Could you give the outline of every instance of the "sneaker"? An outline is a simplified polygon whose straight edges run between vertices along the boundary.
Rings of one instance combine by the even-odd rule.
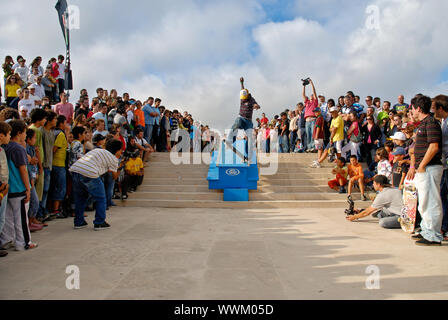
[[[13,241],[11,241],[5,244],[1,247],[2,249],[7,250],[15,248],[15,245]]]
[[[104,224],[94,225],[94,229],[95,231],[99,231],[104,230],[110,228],[110,225],[106,222],[102,223]]]
[[[38,247],[38,244],[36,243],[30,242],[29,244],[24,247],[17,247],[16,246],[15,251],[23,251],[33,249]]]
[[[87,227],[88,223],[84,221],[82,224],[77,226],[76,224],[74,227],[74,229],[82,229],[86,227]]]
[[[346,190],[345,187],[340,187],[339,192],[339,194],[344,194],[348,192]]]
[[[65,214],[61,212],[60,212],[56,215],[56,219],[65,219],[69,217]]]
[[[437,242],[429,241],[423,238],[415,242],[416,245],[423,246],[441,246],[441,242]]]
[[[121,201],[122,200],[127,200],[128,199],[128,195],[122,195]]]
[[[349,201],[353,201],[352,196],[350,195],[348,195],[347,198]]]
[[[8,254],[7,250],[3,249],[0,249],[0,257],[4,257],[8,255]]]
[[[443,235],[444,239],[443,237],[443,241],[448,241],[448,232],[445,232]]]
[[[362,202],[363,201],[367,201],[367,197],[363,194],[361,197]]]
[[[316,162],[312,162],[314,163],[309,167],[314,168],[321,168],[321,166],[319,162],[318,161],[314,161]]]
[[[412,235],[411,238],[413,240],[419,240],[424,239],[422,235],[420,234],[414,234],[416,235]]]

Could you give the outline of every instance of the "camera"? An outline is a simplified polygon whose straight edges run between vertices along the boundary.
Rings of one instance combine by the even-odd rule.
[[[355,215],[354,206],[354,202],[352,198],[350,197],[349,196],[347,203],[348,201],[349,207],[349,208],[345,210],[345,214],[348,216],[351,215]]]
[[[303,86],[306,86],[310,84],[310,78],[309,77],[305,79],[301,79],[301,80],[303,84]]]

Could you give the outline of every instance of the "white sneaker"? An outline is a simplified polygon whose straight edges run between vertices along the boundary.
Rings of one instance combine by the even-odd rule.
[[[317,161],[316,161],[310,166],[313,168],[321,168],[321,166],[319,162]]]

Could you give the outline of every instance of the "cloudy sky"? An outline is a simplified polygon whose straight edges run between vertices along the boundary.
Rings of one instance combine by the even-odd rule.
[[[247,86],[269,117],[295,105],[301,98],[299,78],[312,77],[320,94],[336,98],[350,89],[363,98],[367,95],[379,96],[394,103],[398,94],[405,94],[406,99],[419,92],[431,95],[447,92],[448,86],[448,44],[446,40],[448,1],[440,0],[213,0],[122,1],[118,0],[68,0],[69,4],[78,6],[80,14],[80,28],[72,31],[72,64],[76,97],[81,88],[87,88],[92,98],[97,87],[129,92],[134,98],[145,99],[149,96],[161,97],[165,106],[189,111],[202,122],[220,130],[231,126],[239,108],[239,78],[244,75]],[[54,6],[57,0],[16,0],[0,3],[0,57],[24,55],[28,63],[38,54],[46,60],[66,51]],[[254,118],[262,113],[256,111]]]

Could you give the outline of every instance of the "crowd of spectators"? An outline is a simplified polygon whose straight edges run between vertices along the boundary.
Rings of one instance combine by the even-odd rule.
[[[63,85],[66,71],[62,54],[58,59],[52,58],[44,69],[41,65],[42,57],[36,57],[28,67],[23,56],[18,56],[15,65],[12,57],[7,56],[3,65],[4,81],[0,94],[5,102],[0,109],[0,256],[6,256],[9,249],[28,250],[38,246],[31,239],[31,233],[39,231],[51,224],[52,220],[73,217],[75,230],[89,226],[85,219],[85,211],[95,211],[94,230],[103,230],[111,227],[106,221],[106,211],[115,204],[114,199],[126,200],[129,193],[135,192],[142,183],[144,174],[144,163],[149,161],[149,155],[153,152],[169,152],[175,143],[170,137],[173,131],[177,132],[176,140],[181,140],[180,130],[190,137],[209,137],[201,140],[200,149],[210,142],[209,127],[194,120],[187,111],[169,110],[161,105],[162,99],[150,97],[142,102],[125,93],[120,96],[116,89],[106,90],[98,87],[95,98],[90,97],[86,89],[82,89],[76,104],[71,103]]]
[[[336,164],[333,173],[335,177],[328,184],[330,188],[351,198],[354,187],[359,188],[362,201],[368,201],[365,192],[369,190],[375,191],[380,195],[373,207],[349,218],[354,221],[383,208],[384,199],[397,199],[395,189],[401,193],[406,182],[410,181],[415,185],[418,195],[419,226],[417,230],[422,229],[414,237],[418,245],[440,245],[442,240],[448,238],[448,96],[442,95],[432,98],[418,94],[407,104],[403,95],[398,96],[397,104],[382,100],[378,97],[367,96],[363,105],[360,97],[349,91],[336,101],[317,94],[315,84],[310,80],[312,92],[308,97],[305,84],[302,91],[303,102],[299,102],[294,110],[287,109],[269,120],[264,113],[256,121],[255,133],[258,151],[265,153],[275,152],[284,153],[316,153],[316,158],[309,166],[313,168],[321,168],[325,160]],[[386,228],[400,228],[399,219],[403,203],[399,206],[395,204],[396,210],[382,210],[380,224]],[[397,201],[403,201],[401,195]]]

